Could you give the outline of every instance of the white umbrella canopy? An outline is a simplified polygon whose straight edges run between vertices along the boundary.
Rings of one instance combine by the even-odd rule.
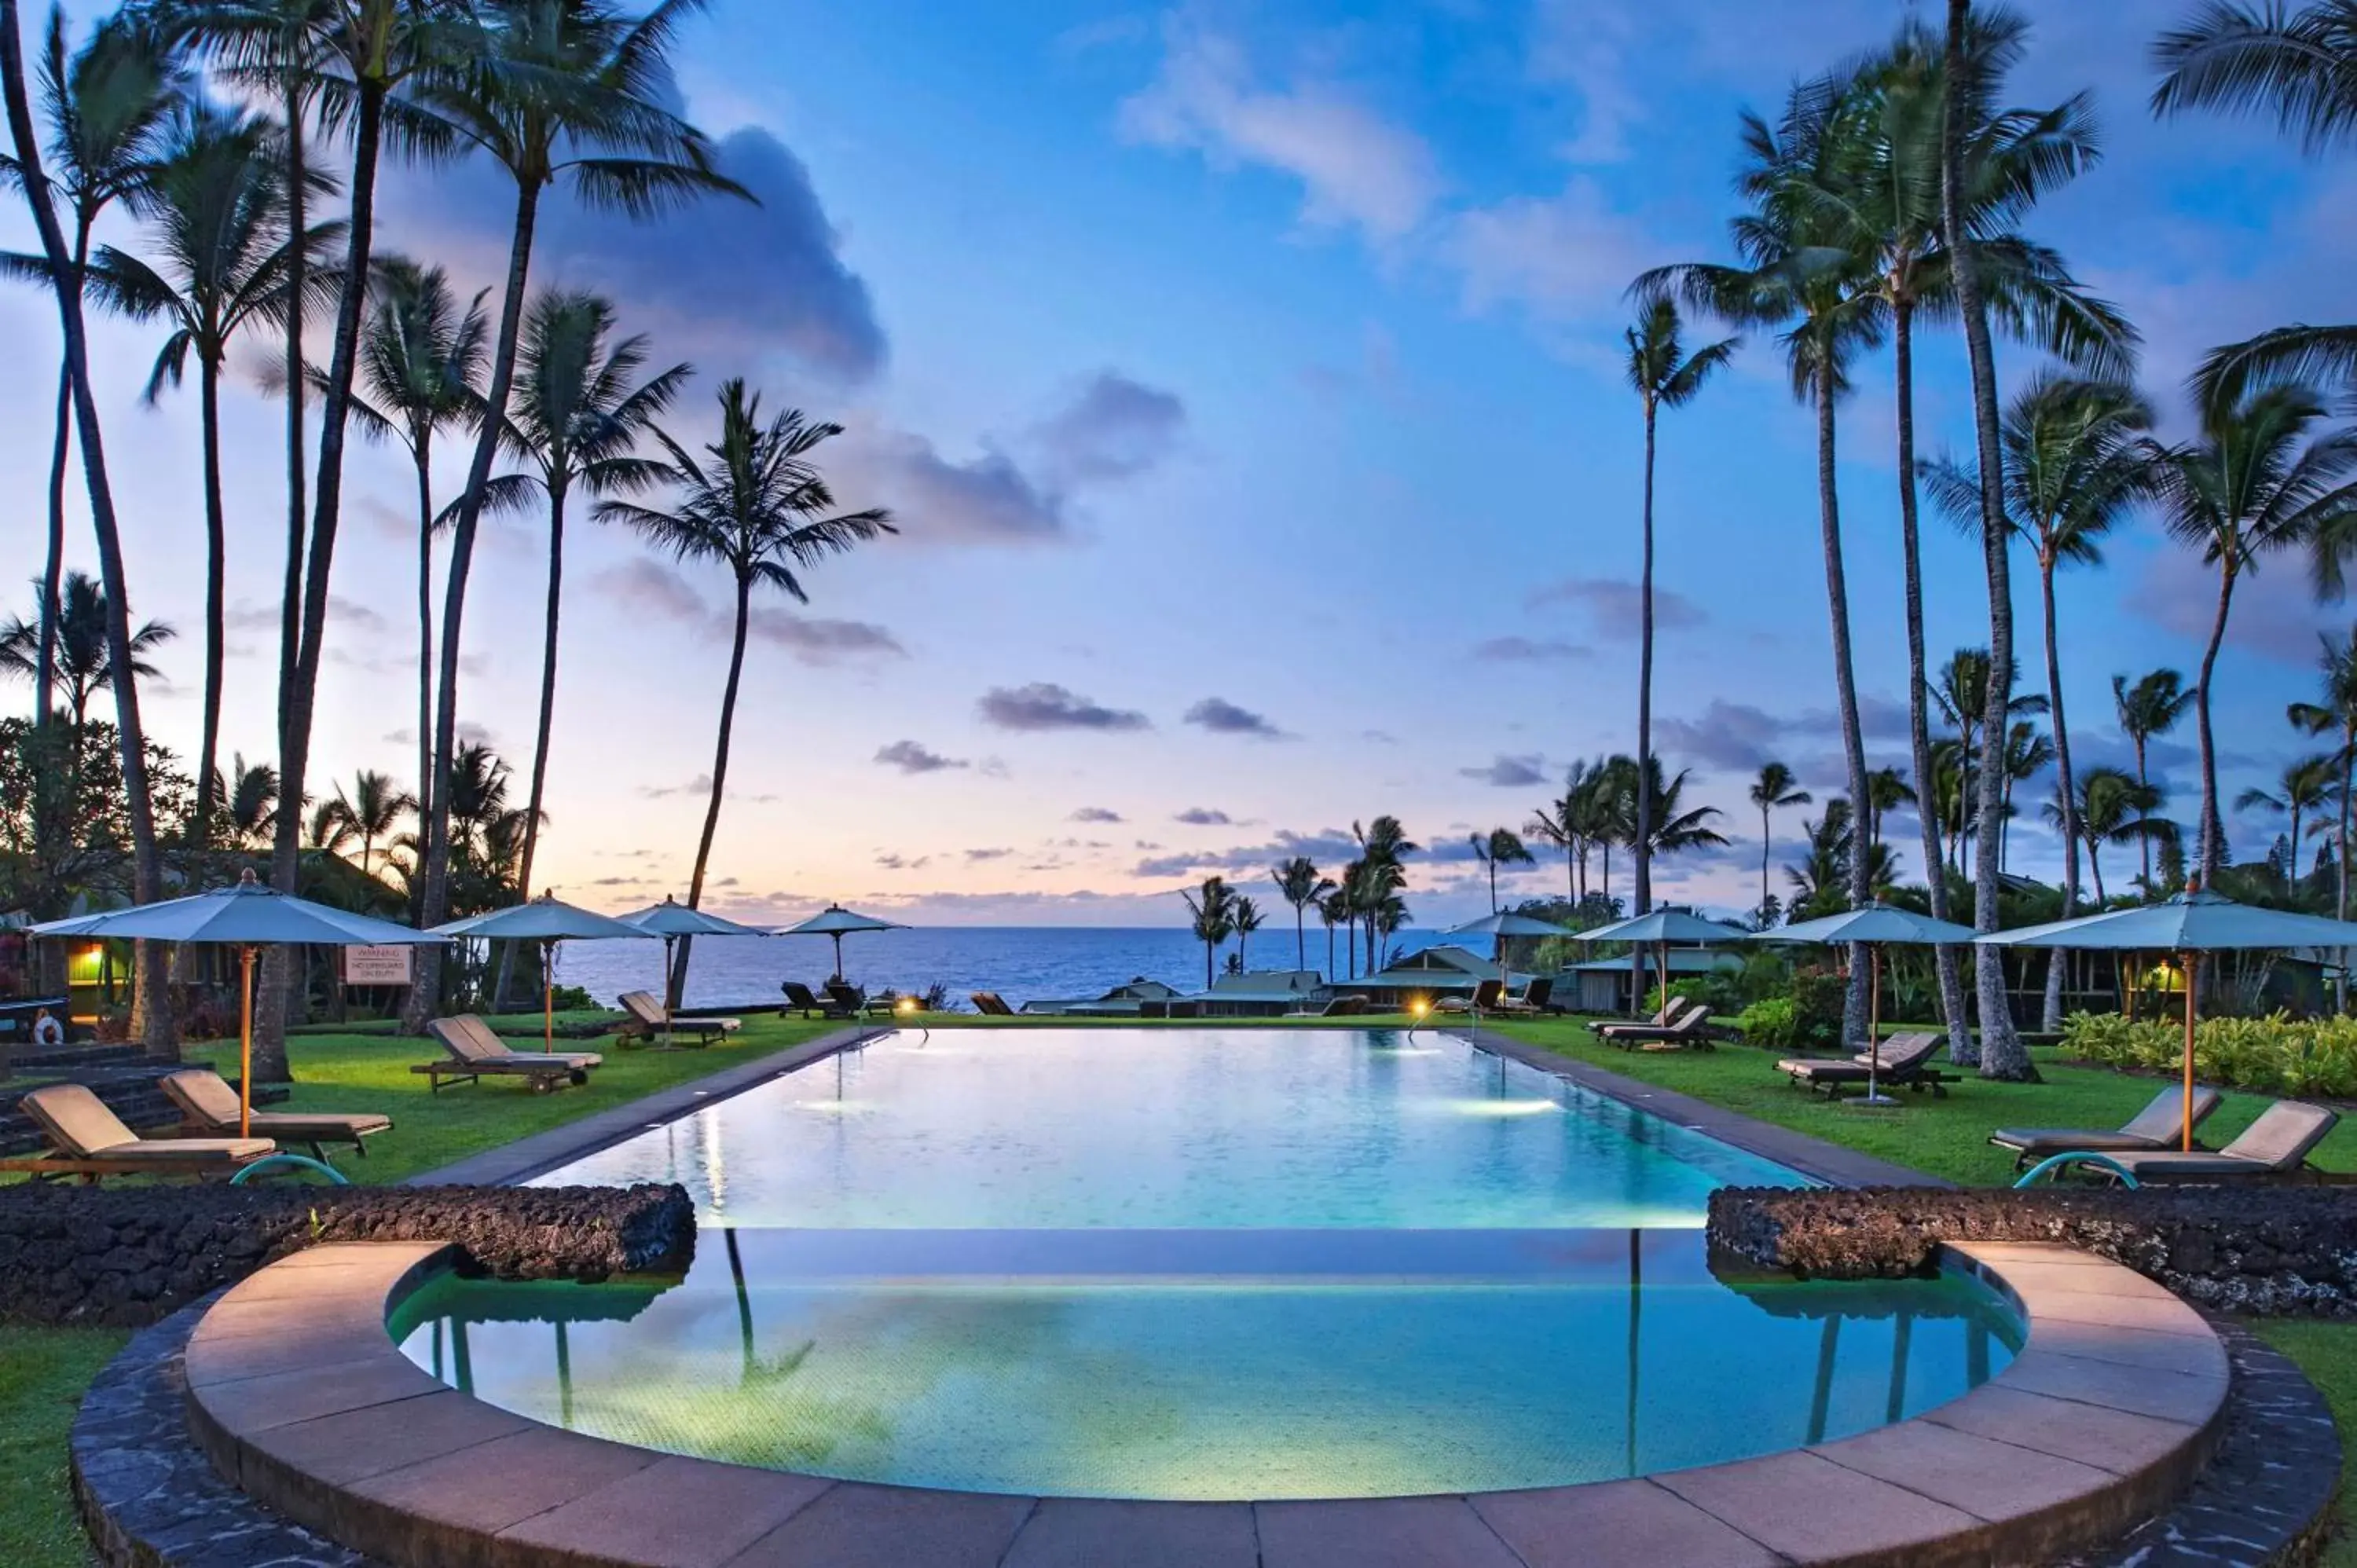
[[[33,926],[28,934],[35,937],[118,939],[233,946],[241,949],[241,1137],[250,1132],[253,988],[253,960],[259,948],[274,946],[351,946],[429,945],[446,940],[445,937],[299,898],[264,884],[247,868],[233,887]]]
[[[780,935],[828,935],[834,942],[834,977],[839,980],[843,976],[842,937],[847,933],[909,929],[903,925],[848,910],[838,905],[830,905],[825,910],[796,925],[779,931]]]
[[[553,1053],[553,949],[558,941],[573,940],[651,940],[658,934],[624,921],[562,902],[545,892],[540,898],[435,927],[435,935],[447,939],[536,940],[544,945],[544,1053]]]
[[[2248,906],[2193,887],[2155,905],[2112,911],[1976,937],[1983,945],[2090,950],[2172,951],[2179,955],[2185,976],[2182,1068],[2183,1102],[2186,1109],[2181,1146],[2191,1150],[2198,963],[2201,952],[2312,947],[2357,948],[2357,923]]]

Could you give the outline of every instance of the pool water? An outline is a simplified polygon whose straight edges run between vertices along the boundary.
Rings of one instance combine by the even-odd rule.
[[[1435,1032],[1210,1028],[904,1033],[805,1068],[548,1174],[543,1184],[681,1181],[705,1221],[686,1278],[576,1286],[437,1279],[402,1305],[392,1327],[408,1355],[450,1384],[544,1422],[651,1448],[857,1480],[1028,1495],[1211,1499],[1395,1496],[1566,1485],[1737,1458],[1860,1432],[1956,1397],[2006,1364],[2018,1339],[2009,1311],[1965,1278],[1813,1285],[1715,1273],[1701,1232],[1709,1194],[1722,1185],[1798,1185],[1799,1176],[1688,1129]]]
[[[1482,1232],[1485,1248],[1431,1234],[1187,1232],[1166,1237],[1174,1273],[1134,1269],[1133,1249],[1092,1247],[1103,1233],[1035,1231],[1009,1271],[911,1274],[924,1232],[903,1232],[873,1253],[843,1234],[737,1230],[704,1238],[692,1273],[676,1287],[503,1284],[446,1279],[410,1298],[393,1326],[410,1357],[455,1385],[539,1421],[652,1448],[850,1479],[1017,1494],[1195,1499],[1369,1497],[1555,1486],[1727,1460],[1858,1433],[1958,1396],[2010,1359],[2018,1330],[1992,1294],[1963,1278],[1871,1283],[1722,1283],[1708,1271],[1697,1231]],[[949,1250],[953,1269],[981,1262],[972,1245]]]
[[[1701,1226],[1709,1192],[1720,1185],[1799,1185],[1789,1170],[1436,1031],[1103,1028],[902,1033],[781,1078],[540,1177],[540,1184],[681,1181],[707,1223],[809,1228],[1663,1228]]]

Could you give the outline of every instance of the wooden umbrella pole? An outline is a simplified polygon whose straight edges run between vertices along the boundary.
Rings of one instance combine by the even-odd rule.
[[[255,950],[249,945],[241,949],[241,1024],[240,1138],[250,1137],[251,1086],[253,1031],[253,976]]]
[[[2193,1108],[2196,1029],[2196,999],[2195,969],[2198,958],[2192,951],[2181,955],[2185,983],[2183,1073],[2182,1083],[2182,1150],[2190,1153],[2193,1147]]]
[[[1867,948],[1869,962],[1869,1028],[1867,1043],[1869,1071],[1868,1101],[1878,1100],[1879,1027],[1878,1021],[1878,947],[1867,943]]]
[[[553,1054],[553,958],[555,943],[551,940],[544,942],[543,964],[544,970],[544,1054]]]

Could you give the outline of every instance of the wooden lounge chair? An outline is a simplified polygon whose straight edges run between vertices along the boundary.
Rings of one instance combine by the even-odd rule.
[[[2270,1106],[2240,1135],[2216,1153],[2172,1151],[2106,1153],[2105,1157],[2126,1170],[2139,1184],[2196,1184],[2263,1179],[2298,1180],[2315,1176],[2307,1167],[2308,1157],[2338,1123],[2338,1113],[2324,1107],[2283,1100]]]
[[[829,1013],[829,1016],[856,1019],[860,1017],[890,1015],[894,1004],[883,997],[870,998],[863,989],[838,980],[831,980],[823,987],[834,1010]]]
[[[1496,1009],[1501,1012],[1528,1015],[1540,1015],[1549,1012],[1554,982],[1551,977],[1534,977],[1528,982],[1521,993],[1501,998]]]
[[[986,1016],[1012,1017],[1018,1015],[996,992],[981,991],[972,993],[970,999],[977,1013]]]
[[[1492,979],[1480,981],[1469,997],[1445,996],[1433,1003],[1433,1011],[1439,1013],[1492,1013],[1501,1011],[1504,996],[1503,982]]]
[[[1991,1134],[1989,1144],[2017,1153],[2017,1171],[2057,1154],[2080,1151],[2102,1153],[2171,1151],[2181,1139],[2184,1123],[2182,1088],[2173,1085],[2158,1094],[2127,1123],[2113,1132],[2064,1129],[2000,1129]],[[2192,1104],[2192,1121],[2197,1126],[2220,1106],[2223,1096],[2214,1088],[2197,1086]]]
[[[1708,1032],[1708,1005],[1697,1000],[1689,1000],[1680,1004],[1668,1025],[1661,1026],[1640,1025],[1606,1026],[1602,1037],[1623,1049],[1672,1050],[1684,1048],[1714,1049],[1715,1045]]]
[[[1940,1038],[1932,1033],[1895,1036],[1881,1043],[1878,1062],[1864,1060],[1865,1053],[1846,1059],[1792,1058],[1778,1061],[1777,1069],[1786,1073],[1794,1084],[1838,1100],[1845,1089],[1854,1087],[1908,1088],[1920,1092],[1928,1090],[1936,1098],[1945,1098],[1946,1075],[1933,1062]]]
[[[199,1177],[230,1174],[277,1152],[277,1144],[266,1137],[141,1139],[87,1086],[57,1082],[30,1091],[18,1102],[23,1112],[41,1128],[55,1154],[0,1160],[0,1170],[27,1173],[40,1180],[74,1176],[91,1185],[111,1175],[187,1176]]]
[[[447,1052],[443,1059],[412,1065],[411,1072],[429,1076],[431,1090],[437,1093],[445,1079],[461,1082],[479,1082],[485,1075],[525,1078],[533,1092],[547,1092],[565,1083],[587,1084],[590,1069],[602,1064],[602,1057],[594,1053],[516,1052],[505,1044],[479,1015],[468,1015],[431,1021],[427,1030]]]
[[[346,1144],[365,1157],[364,1139],[393,1129],[392,1118],[379,1113],[249,1112],[246,1121],[248,1137],[267,1138],[283,1144],[307,1146],[315,1159],[326,1162],[325,1144]],[[159,1088],[183,1113],[183,1128],[190,1137],[235,1139],[240,1135],[240,1103],[237,1091],[213,1071],[193,1068],[168,1074],[160,1080]]]
[[[1282,1015],[1296,1018],[1315,1017],[1318,1018],[1363,1015],[1368,1010],[1369,999],[1363,995],[1352,993],[1335,995],[1320,1005],[1299,1007]]]
[[[1635,1029],[1659,1029],[1670,1026],[1695,1004],[1690,1000],[1674,998],[1668,1001],[1650,1018],[1640,1022],[1625,1020],[1600,1024],[1593,1026],[1593,1031],[1599,1038],[1609,1038],[1620,1032]]]
[[[627,1015],[620,1031],[626,1038],[668,1038],[674,1044],[683,1044],[700,1048],[741,1028],[741,1020],[723,1017],[683,1017],[671,1014],[651,993],[638,991],[621,993],[618,998]]]
[[[823,997],[815,993],[806,985],[799,982],[786,981],[780,985],[789,1008],[799,1013],[804,1018],[845,1019],[857,1016],[856,1012],[847,1012],[830,997]]]

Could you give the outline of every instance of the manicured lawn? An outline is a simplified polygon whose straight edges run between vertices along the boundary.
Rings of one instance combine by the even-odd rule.
[[[2346,1510],[2357,1495],[2351,1489],[2357,1485],[2357,1327],[2330,1321],[2269,1320],[2255,1325],[2269,1345],[2294,1359],[2328,1399],[2343,1438],[2342,1507],[2344,1511],[2341,1530],[2319,1560],[2324,1568],[2357,1568],[2357,1538],[2348,1533]]]
[[[110,1329],[50,1329],[0,1326],[0,1560],[15,1568],[87,1568],[92,1556],[70,1505],[66,1471],[66,1437],[84,1387],[128,1339],[128,1332]]]

